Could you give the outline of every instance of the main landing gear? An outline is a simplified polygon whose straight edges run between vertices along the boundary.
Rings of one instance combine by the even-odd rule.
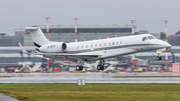
[[[104,65],[97,65],[97,70],[104,70]]]
[[[105,59],[104,61],[104,59],[100,59],[99,64],[98,66],[97,64],[97,70],[104,70]]]
[[[83,70],[83,66],[82,65],[84,62],[85,61],[81,58],[80,57],[77,61],[78,66],[77,64],[76,69],[78,71],[79,71]]]
[[[76,68],[77,71],[79,71],[83,70],[83,66],[81,65],[77,65]]]
[[[77,64],[79,65],[76,66],[76,70],[79,71],[83,70],[83,66],[82,65],[84,62],[84,60],[80,58],[77,60]],[[97,70],[104,70],[105,59],[104,61],[104,59],[100,59],[99,64],[98,66],[97,64]]]
[[[169,48],[165,48],[167,49],[162,51],[157,52],[158,56],[155,58],[158,60],[162,60],[162,56],[161,58],[160,53],[164,52],[169,50]]]

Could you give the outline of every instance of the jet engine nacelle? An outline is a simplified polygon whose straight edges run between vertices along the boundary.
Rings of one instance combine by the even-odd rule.
[[[39,50],[41,52],[51,53],[54,52],[65,52],[67,48],[67,44],[62,42],[53,42],[48,44],[47,44],[40,47]]]

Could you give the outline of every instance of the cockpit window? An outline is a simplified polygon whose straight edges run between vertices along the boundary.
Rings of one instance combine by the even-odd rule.
[[[153,39],[157,39],[153,36],[148,36],[149,41],[150,40]]]
[[[147,40],[147,37],[143,37],[142,40],[143,41]]]

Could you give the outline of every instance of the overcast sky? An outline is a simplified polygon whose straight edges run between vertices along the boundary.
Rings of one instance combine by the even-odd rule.
[[[164,31],[164,24],[163,20],[169,20],[168,25],[168,34],[174,34],[180,30],[180,0],[0,0],[0,33],[6,33],[9,35],[14,35],[14,31],[7,28],[13,28],[29,26],[36,25],[45,25],[46,23],[45,17],[51,17],[50,24],[53,25],[74,25],[73,17],[79,17],[78,24],[83,25],[108,25],[117,24],[124,25],[131,24],[129,21],[133,19],[136,20],[135,24],[138,28],[135,30],[138,31],[144,29],[148,30],[152,33],[158,33]]]

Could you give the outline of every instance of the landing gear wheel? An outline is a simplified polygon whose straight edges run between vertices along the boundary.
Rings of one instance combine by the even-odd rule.
[[[104,66],[102,65],[97,65],[97,69],[99,70],[103,70],[104,68]]]
[[[77,72],[78,71],[83,70],[83,66],[81,65],[79,66],[78,64],[76,67]]]
[[[78,66],[76,66],[76,70],[79,71],[80,69],[80,67]]]
[[[99,65],[97,65],[97,70],[101,70],[101,66]]]
[[[101,70],[104,70],[104,66],[102,64],[101,66]]]
[[[80,69],[81,70],[83,70],[83,66],[81,64]]]
[[[157,56],[156,59],[158,60],[162,60],[162,57],[161,56]]]

